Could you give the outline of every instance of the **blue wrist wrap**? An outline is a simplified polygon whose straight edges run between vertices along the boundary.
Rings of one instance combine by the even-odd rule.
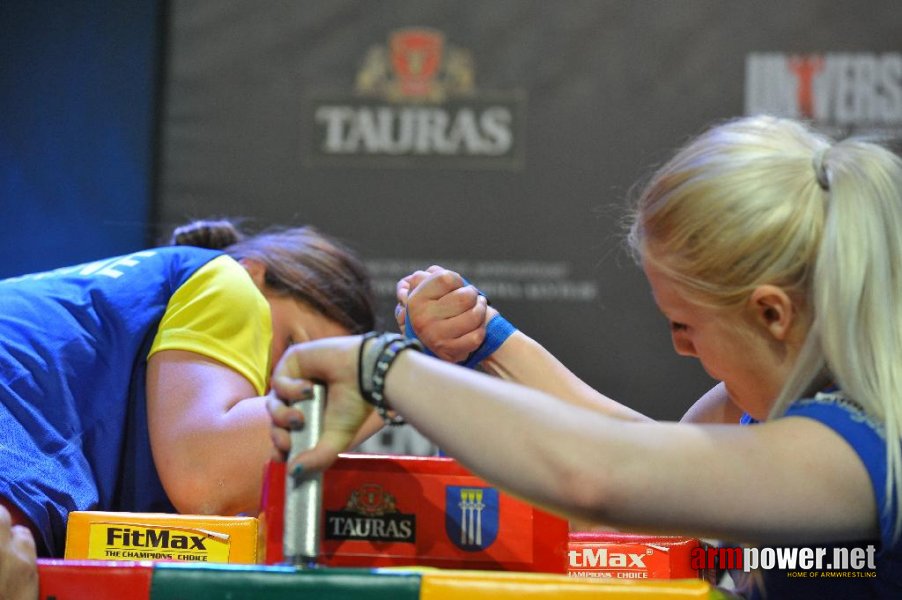
[[[492,318],[486,327],[486,335],[482,343],[466,360],[459,364],[469,368],[474,368],[483,360],[487,358],[497,350],[507,339],[512,334],[516,331],[515,327],[501,315],[499,314]]]
[[[466,359],[457,364],[470,368],[474,368],[483,360],[487,358],[497,350],[516,329],[512,324],[498,313],[486,326],[486,336],[478,348]],[[405,336],[421,342],[411,324],[410,319],[405,319]],[[423,353],[432,356],[436,355],[423,345]],[[470,285],[467,280],[463,279],[465,285]],[[482,292],[478,294],[485,296]]]

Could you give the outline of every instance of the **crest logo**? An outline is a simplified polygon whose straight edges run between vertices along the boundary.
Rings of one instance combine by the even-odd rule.
[[[446,533],[451,541],[458,547],[466,551],[478,551],[489,547],[497,538],[499,523],[499,492],[493,488],[449,486],[446,490]]]
[[[357,77],[356,90],[359,95],[380,97],[392,102],[410,101],[440,103],[449,98],[472,95],[474,91],[474,77],[472,60],[469,52],[446,44],[442,32],[425,28],[412,28],[396,31],[390,35],[388,47],[377,45],[369,49]]]
[[[340,540],[357,540],[403,542],[415,543],[416,531],[416,514],[404,514],[397,509],[395,497],[378,484],[364,484],[352,491],[344,507],[336,511],[326,511],[326,525],[324,535],[325,539]]]
[[[360,488],[352,492],[346,504],[346,510],[369,516],[381,516],[387,513],[393,513],[397,512],[396,503],[394,496],[384,491],[380,485],[374,484],[363,484]]]
[[[474,61],[471,52],[448,43],[442,32],[428,28],[406,28],[389,33],[386,44],[374,44],[367,49],[355,77],[353,94],[316,94],[311,100],[313,131],[309,137],[312,147],[307,154],[307,163],[349,166],[406,167],[436,166],[447,168],[518,168],[522,162],[525,101],[521,92],[477,92]]]

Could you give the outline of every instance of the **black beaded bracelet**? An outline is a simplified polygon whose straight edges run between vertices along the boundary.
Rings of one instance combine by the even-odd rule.
[[[378,337],[379,333],[375,331],[371,331],[363,334],[358,353],[358,388],[361,394],[365,397],[364,388],[365,390],[364,381],[364,348],[368,340]]]
[[[369,403],[374,406],[377,412],[388,425],[399,425],[404,424],[403,418],[398,415],[391,413],[391,409],[385,404],[384,388],[386,376],[395,359],[405,350],[412,348],[419,351],[423,351],[423,346],[418,340],[404,337],[398,334],[385,333],[381,335],[367,334],[361,343],[358,360],[358,382],[361,395]],[[363,348],[369,339],[374,339],[371,347],[367,349]]]

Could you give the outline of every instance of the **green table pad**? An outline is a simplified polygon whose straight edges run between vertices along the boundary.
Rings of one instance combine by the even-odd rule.
[[[331,568],[301,569],[289,566],[239,565],[200,565],[175,563],[155,564],[151,585],[150,600],[280,600],[284,599],[339,600],[419,600],[421,577],[419,573],[400,572],[396,573],[377,572],[371,569]]]

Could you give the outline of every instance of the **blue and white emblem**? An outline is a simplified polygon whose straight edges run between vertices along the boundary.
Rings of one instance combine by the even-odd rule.
[[[499,522],[499,491],[493,488],[453,486],[447,486],[446,491],[446,533],[451,541],[464,551],[478,551],[489,547],[497,537]]]

